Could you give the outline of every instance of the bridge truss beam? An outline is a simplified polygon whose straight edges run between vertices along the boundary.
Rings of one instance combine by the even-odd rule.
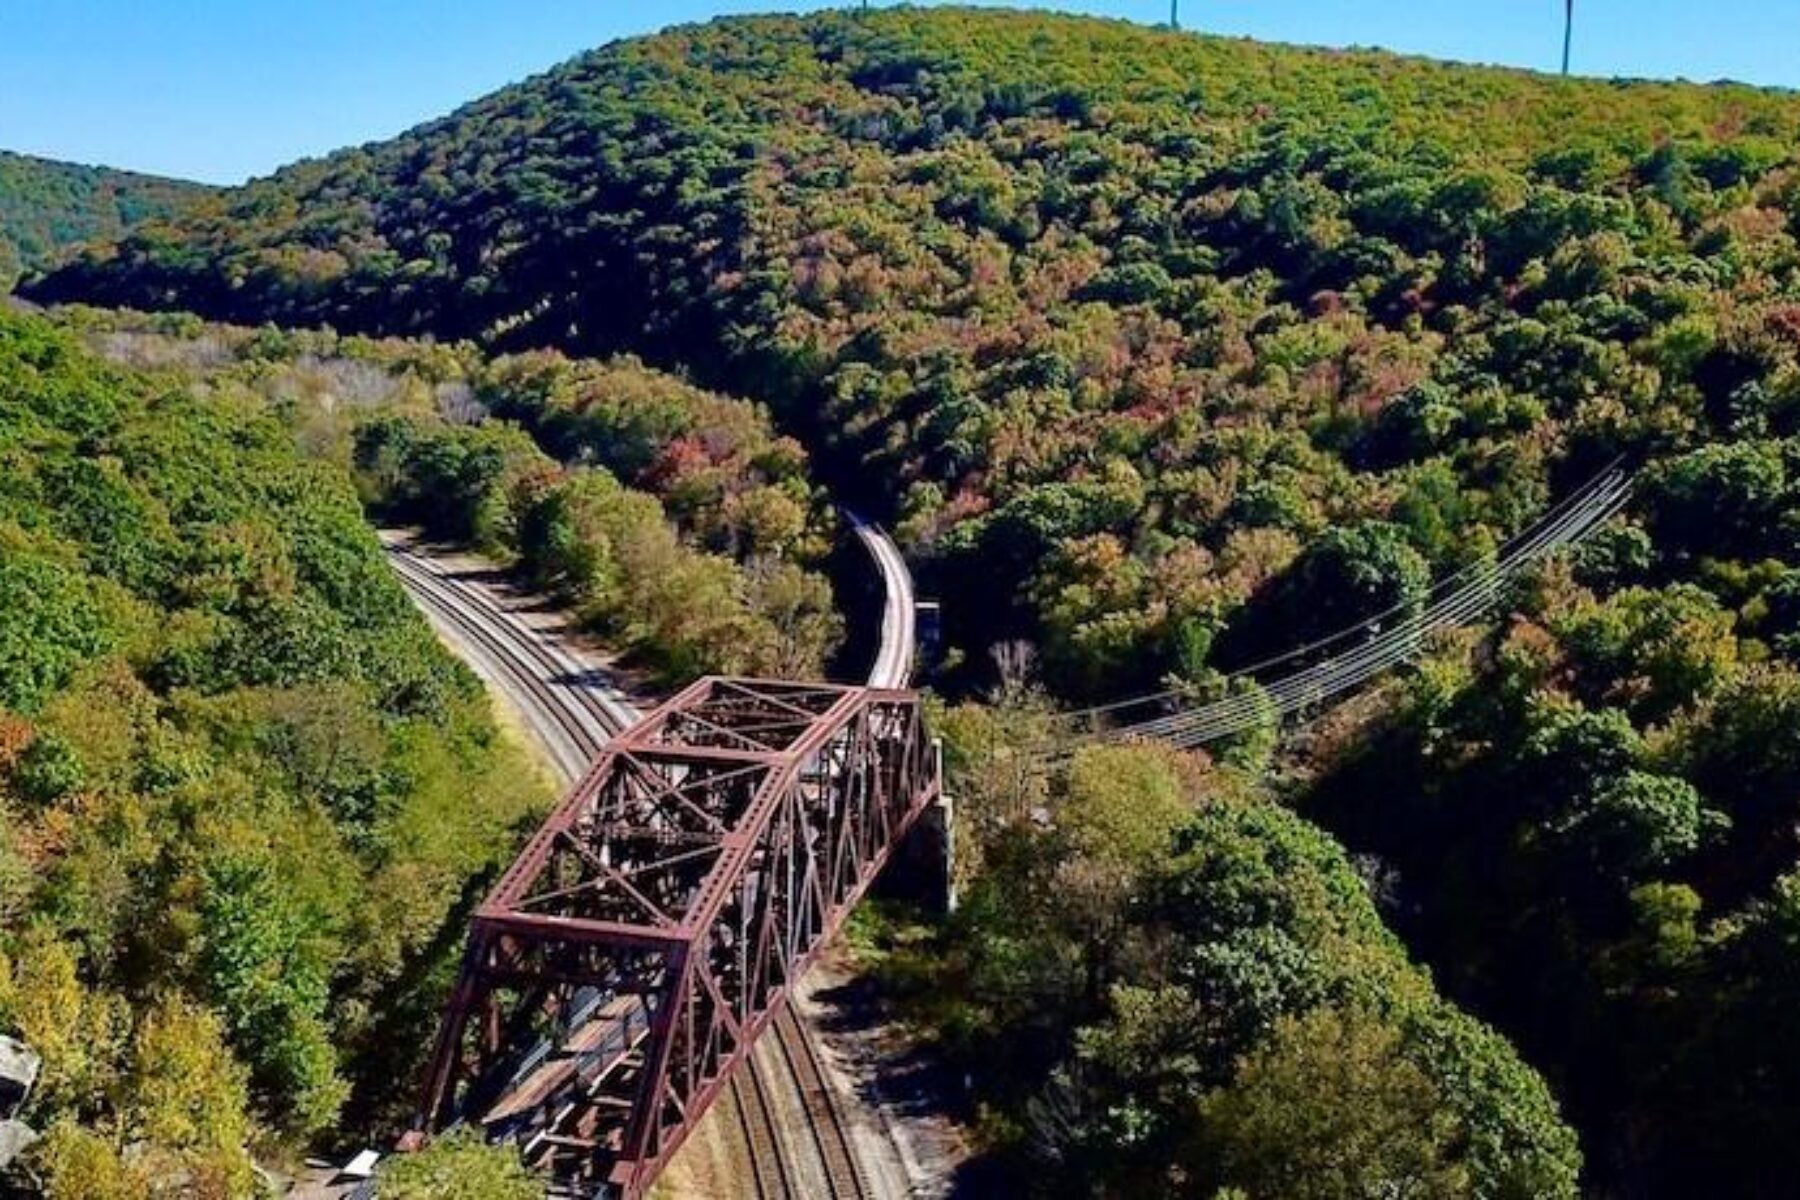
[[[940,768],[915,694],[905,691],[709,677],[694,684],[611,742],[581,781],[549,816],[479,909],[428,1073],[421,1126],[432,1131],[463,1121],[519,1143],[529,1159],[576,1189],[640,1196],[689,1133],[915,820],[940,794]]]

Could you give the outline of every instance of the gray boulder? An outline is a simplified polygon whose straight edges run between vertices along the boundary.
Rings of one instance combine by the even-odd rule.
[[[37,1132],[23,1122],[15,1120],[0,1120],[0,1171],[4,1171],[10,1164],[39,1139]]]
[[[0,1034],[0,1120],[16,1116],[29,1098],[41,1067],[41,1056],[22,1041]]]

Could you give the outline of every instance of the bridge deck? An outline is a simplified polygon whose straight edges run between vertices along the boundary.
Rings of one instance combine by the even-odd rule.
[[[578,1072],[590,1079],[612,1073],[641,1045],[648,1028],[642,1003],[636,996],[613,998],[564,1041],[549,1050],[543,1060],[510,1087],[480,1118],[483,1126],[494,1126],[529,1114],[542,1106],[551,1096],[572,1084]]]

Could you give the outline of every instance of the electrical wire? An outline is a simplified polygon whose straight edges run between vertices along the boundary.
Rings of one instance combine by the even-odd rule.
[[[1470,565],[1432,588],[1440,597],[1422,610],[1399,604],[1353,626],[1227,676],[1227,683],[1254,682],[1257,673],[1376,631],[1347,655],[1325,659],[1227,698],[1144,721],[1118,726],[1073,742],[1051,757],[1064,758],[1080,745],[1123,740],[1161,740],[1187,749],[1208,744],[1336,699],[1378,675],[1417,656],[1430,635],[1463,624],[1487,611],[1498,601],[1504,588],[1526,568],[1555,551],[1580,542],[1617,513],[1631,498],[1632,479],[1614,466],[1552,508],[1541,520],[1510,543],[1495,560]],[[1181,692],[1168,691],[1068,715],[1075,720],[1178,698]],[[1380,633],[1381,623],[1399,613],[1407,614],[1395,628]]]

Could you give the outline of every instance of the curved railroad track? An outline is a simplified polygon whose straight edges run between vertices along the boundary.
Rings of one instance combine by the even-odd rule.
[[[911,679],[916,638],[915,622],[916,602],[912,578],[899,549],[885,530],[847,509],[841,511],[869,555],[883,581],[884,603],[877,651],[868,676],[868,686],[882,688],[905,688]]]

